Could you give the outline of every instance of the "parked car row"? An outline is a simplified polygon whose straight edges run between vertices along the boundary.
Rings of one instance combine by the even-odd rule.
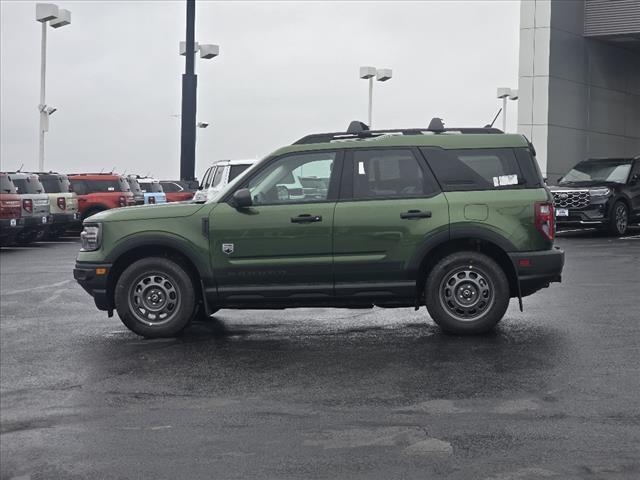
[[[113,173],[90,173],[64,174],[49,172],[26,173],[26,172],[0,172],[0,245],[5,246],[13,243],[24,244],[41,240],[53,240],[60,237],[68,229],[79,226],[84,219],[101,211],[128,206],[190,200],[194,194],[186,183],[178,181],[161,181],[151,178],[130,175],[126,177]],[[166,194],[162,189],[165,184],[169,190]]]

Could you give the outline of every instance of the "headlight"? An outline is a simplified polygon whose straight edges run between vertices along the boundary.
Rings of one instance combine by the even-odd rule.
[[[102,235],[102,224],[85,224],[80,236],[81,240],[81,251],[94,251],[99,249],[101,245]]]
[[[604,187],[602,188],[598,188],[590,189],[589,192],[592,197],[601,197],[610,195],[611,191],[609,188]]]

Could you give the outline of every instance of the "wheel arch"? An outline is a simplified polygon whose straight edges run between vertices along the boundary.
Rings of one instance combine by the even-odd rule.
[[[193,247],[172,236],[140,235],[126,240],[117,245],[107,257],[105,262],[112,264],[107,282],[107,295],[113,305],[115,285],[127,266],[140,259],[150,257],[162,257],[171,259],[183,266],[194,282],[194,289],[198,298],[202,298],[201,280],[211,277],[208,265],[203,265]]]
[[[415,262],[416,284],[416,298],[422,301],[427,277],[438,261],[450,254],[464,250],[468,250],[482,253],[493,259],[504,271],[509,282],[510,297],[520,297],[519,283],[515,267],[507,252],[517,249],[507,240],[501,237],[497,242],[494,237],[498,234],[485,234],[476,230],[465,235],[462,231],[447,239],[440,238],[440,241],[432,241],[424,246]]]

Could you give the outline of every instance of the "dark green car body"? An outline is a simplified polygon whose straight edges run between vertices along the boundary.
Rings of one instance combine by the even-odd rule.
[[[560,280],[564,254],[553,246],[553,213],[550,220],[551,234],[542,231],[535,206],[553,201],[540,176],[530,143],[523,136],[503,134],[445,134],[389,135],[357,140],[294,144],[274,152],[229,185],[215,200],[204,204],[186,203],[112,209],[87,218],[84,225],[100,225],[99,248],[78,253],[74,277],[94,298],[98,309],[114,311],[114,288],[122,272],[135,261],[150,256],[176,257],[190,274],[200,302],[207,311],[222,308],[276,308],[320,306],[346,307],[399,306],[425,305],[425,281],[436,262],[452,252],[467,250],[482,252],[496,261],[509,280],[509,297],[523,297]],[[269,192],[255,193],[286,161],[304,162],[305,155],[312,160],[295,169],[312,165],[327,172],[327,177],[289,175]],[[482,184],[492,176],[481,163],[488,165],[511,165],[517,176],[493,176],[493,184]],[[238,208],[233,193],[246,187],[253,188],[254,204]],[[460,159],[477,169],[458,179],[455,166]]]

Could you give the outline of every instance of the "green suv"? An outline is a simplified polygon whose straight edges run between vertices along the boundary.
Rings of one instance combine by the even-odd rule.
[[[560,280],[565,254],[553,246],[555,227],[553,200],[541,177],[533,147],[525,137],[489,128],[446,128],[435,118],[427,129],[372,130],[354,121],[346,132],[309,135],[259,161],[206,203],[187,203],[125,208],[101,212],[86,219],[74,275],[82,287],[93,296],[96,306],[112,315],[114,308],[127,328],[148,338],[178,335],[195,317],[208,317],[221,308],[248,309],[278,309],[296,307],[427,307],[431,317],[446,333],[473,334],[489,331],[503,318],[511,298],[521,298]]]

